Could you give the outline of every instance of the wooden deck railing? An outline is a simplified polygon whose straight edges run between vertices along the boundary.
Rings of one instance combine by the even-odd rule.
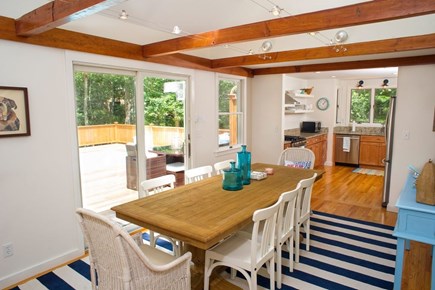
[[[82,126],[78,126],[78,134],[79,146],[90,146],[106,144],[119,143],[124,144],[135,141],[134,139],[136,135],[136,125],[114,123],[113,124]],[[152,144],[152,146],[165,146],[169,145],[176,146],[181,146],[184,139],[184,127],[145,126],[145,139],[147,143]],[[220,133],[230,131],[228,130],[219,130]]]
[[[78,126],[78,132],[79,146],[89,146],[106,144],[117,143],[125,144],[126,143],[133,142],[136,135],[136,126],[127,124],[116,124],[95,125],[85,126]],[[155,146],[159,146],[170,145],[174,143],[174,140],[183,140],[184,136],[184,128],[178,127],[150,126],[145,126],[145,130],[146,140],[148,140]]]

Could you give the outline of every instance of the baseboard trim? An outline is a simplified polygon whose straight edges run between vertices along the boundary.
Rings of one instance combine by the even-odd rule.
[[[84,253],[83,249],[75,249],[62,255],[35,265],[4,277],[0,281],[0,289],[9,289],[15,287],[23,282],[33,278],[39,276],[43,273],[48,272],[66,263],[83,257]]]

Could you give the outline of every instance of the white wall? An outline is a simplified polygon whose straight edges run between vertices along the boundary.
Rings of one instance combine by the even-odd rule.
[[[256,162],[271,163],[276,164],[283,147],[283,87],[281,75],[267,75],[263,76],[255,76],[252,81],[251,106],[252,130],[252,161]]]
[[[435,72],[435,65],[424,65],[418,66],[400,67],[398,75],[398,89],[394,135],[391,184],[389,210],[393,210],[397,199],[408,175],[408,165],[412,165],[421,170],[425,163],[430,159],[435,160],[435,132],[432,131],[435,115],[435,96],[433,88],[433,84]],[[409,139],[404,139],[403,135],[405,131],[409,131]]]
[[[0,151],[3,152],[0,170],[1,188],[0,219],[0,245],[11,242],[14,248],[14,256],[7,258],[0,257],[0,289],[12,283],[81,254],[82,242],[77,222],[73,213],[75,206],[75,191],[78,185],[74,183],[73,163],[77,163],[72,154],[73,142],[71,125],[68,118],[67,84],[65,78],[65,56],[63,51],[35,46],[17,44],[12,42],[0,41],[1,85],[27,87],[29,96],[31,136],[27,137],[1,138]]]
[[[194,156],[192,166],[211,164],[221,159],[235,158],[235,152],[230,152],[228,156],[215,153],[217,142],[217,129],[215,92],[216,84],[216,74],[207,72],[110,57],[42,47],[0,40],[0,77],[2,86],[28,87],[31,128],[31,137],[1,138],[0,147],[2,153],[0,172],[0,246],[7,243],[12,243],[14,248],[14,256],[5,258],[0,254],[0,288],[3,288],[77,257],[83,253],[83,238],[73,210],[81,204],[78,167],[78,154],[75,119],[72,62],[102,65],[127,69],[171,73],[185,76],[191,79],[192,100],[189,109],[193,117],[191,124],[192,140]]]

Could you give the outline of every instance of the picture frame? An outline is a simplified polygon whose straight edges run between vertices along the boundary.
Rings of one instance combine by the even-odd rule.
[[[16,87],[0,86],[0,137],[7,137],[30,136],[31,133],[30,128],[29,110],[28,99],[28,92],[26,87]]]

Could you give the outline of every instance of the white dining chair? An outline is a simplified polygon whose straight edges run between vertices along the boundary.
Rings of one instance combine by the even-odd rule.
[[[310,178],[299,181],[300,190],[296,200],[295,223],[295,262],[299,262],[300,248],[300,235],[302,230],[306,235],[305,241],[306,247],[306,251],[310,251],[310,217],[312,213],[311,210],[311,196],[313,185],[317,176],[317,173],[313,173],[315,174]]]
[[[83,208],[75,210],[89,250],[89,255],[91,274],[91,284],[93,290],[100,289],[173,289],[191,290],[191,276],[190,272],[191,254],[189,251],[180,257],[175,257],[144,244],[142,239],[140,233],[133,237],[128,234],[121,226],[104,216]]]
[[[315,156],[312,150],[305,148],[295,147],[291,147],[282,151],[277,164],[286,166],[293,167],[308,169],[313,169],[315,162]]]
[[[204,166],[203,166],[185,170],[185,174],[186,184],[188,184],[202,180],[206,177],[211,177],[211,174],[213,170],[212,166],[208,165]]]
[[[253,227],[252,234],[250,238],[245,235],[240,233],[236,233],[207,251],[205,255],[204,289],[208,290],[210,277],[214,268],[218,266],[226,266],[231,268],[231,277],[234,278],[235,271],[239,271],[246,279],[251,290],[257,289],[257,273],[265,263],[270,277],[270,289],[274,290],[275,284],[275,272],[274,243],[277,217],[282,198],[280,197],[278,201],[270,207],[256,210],[253,214]],[[261,227],[263,231],[258,231]]]
[[[215,172],[218,175],[223,174],[223,170],[227,168],[230,168],[230,162],[236,162],[232,159],[228,159],[223,161],[217,162],[213,165]]]
[[[282,284],[282,250],[285,246],[289,254],[288,265],[290,272],[293,272],[294,265],[293,261],[294,257],[293,253],[294,245],[295,217],[295,213],[297,197],[302,188],[299,183],[295,189],[281,194],[281,199],[282,199],[278,214],[277,221],[276,237],[275,241],[276,255],[276,260],[277,266],[276,270],[277,274],[277,288],[281,288]]]
[[[174,188],[174,186],[176,179],[173,174],[166,175],[146,180],[141,182],[141,187],[145,194],[145,196],[149,196],[155,194]],[[155,247],[156,243],[159,238],[163,238],[171,243],[173,248],[173,252],[175,256],[180,256],[181,250],[181,242],[168,236],[156,233],[149,229],[150,242],[150,246]]]
[[[282,281],[282,248],[286,247],[289,254],[288,265],[290,272],[293,272],[294,265],[293,261],[294,257],[294,242],[295,220],[295,210],[297,197],[301,189],[300,184],[298,184],[296,188],[290,191],[282,193],[280,197],[281,199],[281,204],[278,211],[276,230],[275,246],[276,252],[276,273],[277,287],[281,289]],[[247,234],[252,235],[253,225],[252,223],[240,231],[240,233],[245,235]],[[264,229],[260,228],[259,230],[260,234]]]

